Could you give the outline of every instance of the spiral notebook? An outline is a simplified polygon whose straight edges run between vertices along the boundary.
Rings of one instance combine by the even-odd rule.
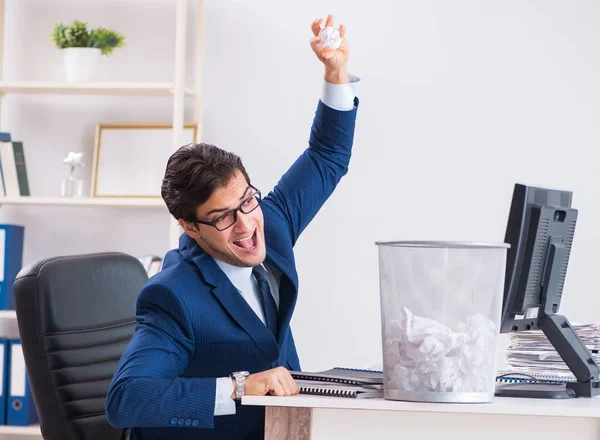
[[[347,368],[336,367],[329,370],[318,372],[302,372],[292,371],[290,372],[300,390],[300,394],[307,394],[336,397],[355,398],[383,398],[383,375],[382,371],[353,369]]]
[[[503,383],[537,383],[560,384],[564,384],[568,382],[578,381],[573,374],[562,374],[542,373],[532,372],[500,371],[496,378],[496,382]]]

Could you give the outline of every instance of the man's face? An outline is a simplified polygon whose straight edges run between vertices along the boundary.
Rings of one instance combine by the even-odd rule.
[[[195,228],[190,223],[179,220],[187,234],[198,242],[200,247],[212,257],[233,265],[241,267],[253,267],[262,263],[266,255],[266,249],[264,239],[264,217],[260,206],[248,214],[237,210],[237,220],[232,226],[222,231],[217,230],[214,226],[197,223]],[[216,189],[207,201],[198,207],[196,211],[196,219],[211,222],[220,218],[243,203],[249,204],[254,202],[250,199],[254,192],[240,172],[236,172],[225,187]]]

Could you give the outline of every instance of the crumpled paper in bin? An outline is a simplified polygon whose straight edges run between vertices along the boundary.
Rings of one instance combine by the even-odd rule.
[[[471,316],[465,322],[458,325],[456,331],[432,319],[416,316],[404,306],[400,320],[390,320],[387,326],[384,344],[384,367],[389,378],[385,386],[391,389],[411,391],[462,392],[488,392],[493,384],[495,373],[496,339],[498,329],[494,322],[482,315]]]

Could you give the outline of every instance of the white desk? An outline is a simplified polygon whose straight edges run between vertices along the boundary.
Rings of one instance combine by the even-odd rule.
[[[291,397],[253,396],[243,396],[242,405],[266,406],[266,440],[333,440],[338,439],[351,440],[400,439],[437,440],[444,439],[477,440],[506,440],[525,438],[552,440],[576,439],[581,440],[600,440],[600,398],[556,400],[538,399],[497,398],[491,404],[448,404],[389,401],[381,399],[353,399],[300,395]]]

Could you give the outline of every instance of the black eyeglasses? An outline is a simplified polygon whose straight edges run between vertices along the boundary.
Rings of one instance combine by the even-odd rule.
[[[217,230],[222,231],[232,226],[237,220],[237,213],[240,211],[245,214],[249,214],[253,211],[260,205],[262,200],[260,191],[252,186],[250,186],[254,191],[251,196],[245,199],[237,208],[227,211],[215,220],[211,222],[199,220],[195,218],[190,220],[190,221],[215,227]]]

